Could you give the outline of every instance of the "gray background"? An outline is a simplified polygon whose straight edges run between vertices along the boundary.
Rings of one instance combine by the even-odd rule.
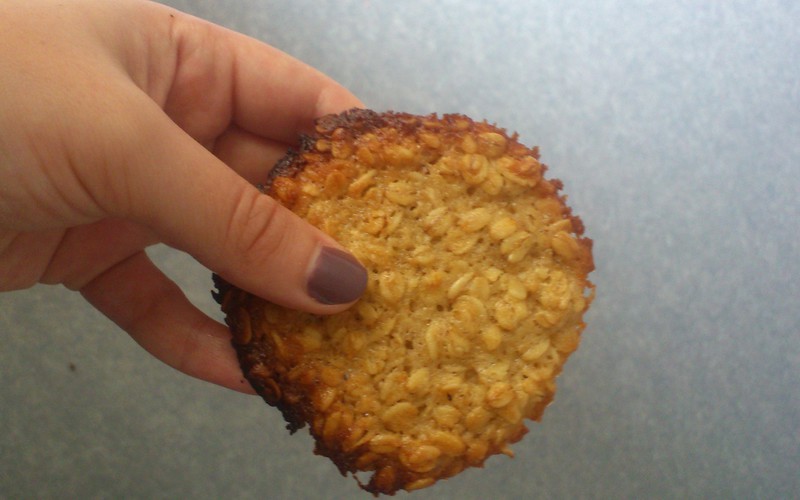
[[[169,4],[273,44],[342,81],[374,109],[416,112],[462,112],[518,131],[523,142],[539,145],[553,176],[559,177],[595,243],[597,298],[582,345],[560,377],[556,402],[515,449],[517,458],[493,457],[486,465],[407,498],[677,498],[783,498],[800,495],[800,254],[800,34],[797,1],[665,2],[506,2],[173,0]],[[352,480],[340,477],[331,463],[312,454],[308,435],[287,436],[279,416],[260,401],[185,377],[154,360],[107,320],[65,289],[42,286],[0,297],[0,497],[211,498],[364,498]],[[151,254],[199,306],[220,318],[209,295],[209,273],[185,256],[158,246]]]

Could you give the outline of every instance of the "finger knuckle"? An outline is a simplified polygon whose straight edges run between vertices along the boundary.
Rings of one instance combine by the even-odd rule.
[[[227,227],[228,231],[226,240],[234,255],[246,261],[255,260],[262,260],[274,255],[280,250],[286,232],[287,218],[281,209],[280,205],[271,198],[257,192],[248,192],[239,197],[233,210]]]

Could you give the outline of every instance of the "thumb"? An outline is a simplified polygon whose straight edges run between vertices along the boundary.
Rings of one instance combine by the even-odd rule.
[[[146,158],[127,174],[129,209],[133,217],[151,227],[165,243],[187,252],[230,283],[270,301],[292,308],[319,314],[339,312],[359,298],[366,288],[368,274],[358,261],[330,237],[309,224],[268,196],[263,194],[169,121],[170,134],[164,134],[146,149]]]

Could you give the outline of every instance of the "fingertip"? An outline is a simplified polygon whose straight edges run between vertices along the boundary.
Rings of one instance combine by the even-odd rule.
[[[353,255],[341,249],[330,246],[321,246],[312,262],[307,283],[307,292],[311,298],[320,304],[328,306],[343,306],[350,305],[362,296],[367,287],[367,271]]]
[[[356,258],[345,250],[329,236],[268,196],[249,188],[247,192],[238,196],[223,213],[205,219],[208,228],[224,223],[224,230],[215,231],[220,237],[207,237],[205,247],[217,250],[207,259],[198,259],[228,282],[268,301],[288,308],[316,314],[332,314],[346,309],[364,293],[367,283],[367,271]]]
[[[322,89],[318,97],[316,109],[316,117],[339,113],[354,108],[364,108],[365,104],[346,88],[332,80],[331,84]]]

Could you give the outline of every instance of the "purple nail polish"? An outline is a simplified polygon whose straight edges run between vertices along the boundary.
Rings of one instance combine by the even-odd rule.
[[[360,297],[366,288],[367,282],[367,273],[365,268],[349,253],[330,247],[322,247],[308,281],[308,294],[320,303],[328,305],[349,303]]]

